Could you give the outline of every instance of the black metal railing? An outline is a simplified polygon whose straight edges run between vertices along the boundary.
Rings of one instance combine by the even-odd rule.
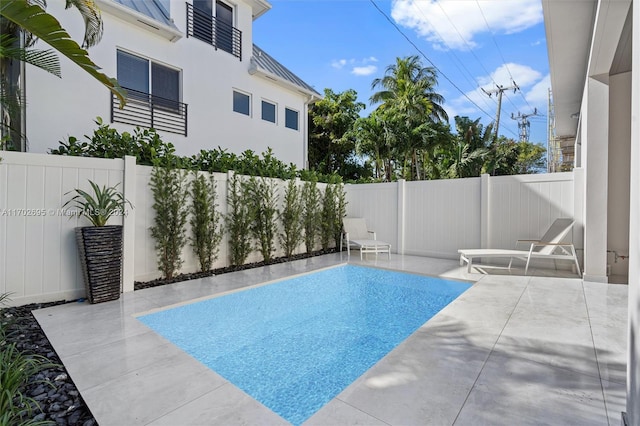
[[[111,122],[118,122],[137,126],[153,128],[157,130],[180,134],[187,136],[187,104],[138,91],[125,88],[127,92],[127,102],[123,109],[119,109],[119,101],[116,96],[112,94],[111,99]]]
[[[193,37],[203,41],[213,46],[217,49],[221,49],[229,53],[242,60],[242,32],[236,28],[222,21],[216,20],[216,18],[194,7],[191,3],[186,3],[187,7],[187,37]]]

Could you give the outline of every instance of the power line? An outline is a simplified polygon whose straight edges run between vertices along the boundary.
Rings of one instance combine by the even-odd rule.
[[[369,0],[373,5],[400,34],[413,46],[415,50],[419,52],[421,56],[425,58],[431,65],[440,74],[459,92],[472,104],[489,118],[492,119],[491,115],[489,114],[478,105],[463,91],[445,74],[425,55],[422,51],[396,24],[385,12],[381,10],[374,0]]]
[[[514,82],[514,79],[507,62],[494,36],[494,33],[489,24],[480,5],[479,0],[476,0],[476,3],[487,28],[488,29],[494,44],[496,48],[509,75],[512,82]],[[531,111],[533,109],[522,92],[523,91],[519,91],[523,99]]]
[[[435,25],[433,25],[424,11],[420,8],[419,3],[414,3],[416,8],[424,18],[426,22],[428,22],[440,40],[448,49],[447,53],[452,56],[453,56],[455,60],[454,63],[463,76],[473,85],[481,89],[481,85],[479,83],[469,70],[455,53],[453,49],[449,45],[449,44],[437,29]],[[492,98],[487,98],[481,98],[486,101],[485,104],[491,107],[494,107],[496,102],[494,101],[494,105],[490,105],[489,99],[493,100]],[[460,66],[457,66],[459,62]]]

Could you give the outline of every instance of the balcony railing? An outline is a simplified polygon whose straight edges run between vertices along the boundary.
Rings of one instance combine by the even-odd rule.
[[[192,4],[187,3],[187,37],[193,37],[203,41],[213,46],[217,49],[223,50],[242,60],[242,32],[236,28],[222,21],[220,21],[204,12],[194,8]]]
[[[115,95],[111,95],[111,122],[118,122],[137,126],[153,128],[157,130],[180,134],[187,136],[187,104],[138,91],[130,89],[126,89],[128,95],[127,102],[123,109],[119,109],[119,102]]]

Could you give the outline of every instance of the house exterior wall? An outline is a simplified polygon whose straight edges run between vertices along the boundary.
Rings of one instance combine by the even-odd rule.
[[[174,42],[103,11],[104,35],[101,42],[89,51],[91,59],[109,76],[116,77],[117,71],[116,50],[120,49],[181,71],[181,100],[188,105],[187,136],[160,131],[163,140],[174,143],[178,155],[193,155],[204,149],[226,148],[231,152],[240,153],[248,149],[261,153],[271,146],[276,157],[286,163],[294,163],[300,168],[304,167],[306,158],[306,104],[308,97],[300,92],[286,88],[263,77],[250,75],[248,71],[252,52],[252,11],[248,4],[238,1],[235,7],[236,25],[242,32],[242,60],[193,37],[186,37],[186,3],[181,1],[171,1],[171,13],[176,25],[185,36]],[[94,120],[99,115],[107,124],[110,120],[110,92],[66,58],[62,58],[62,80],[32,66],[27,66],[27,126],[28,148],[30,152],[45,153],[70,135],[83,139],[83,135],[90,135],[96,127]],[[64,11],[62,2],[49,2],[48,11],[57,17],[76,40],[81,40],[83,27],[81,19],[74,10]],[[251,116],[232,111],[233,89],[251,95]],[[261,120],[261,99],[265,99],[277,105],[277,124]],[[294,130],[284,127],[284,107],[299,111],[299,130]],[[132,131],[134,126],[114,122],[112,126],[121,131]]]
[[[628,277],[628,258],[617,258],[616,254],[627,257],[629,253],[629,212],[630,176],[631,117],[629,112],[631,105],[631,72],[610,76],[609,148],[608,158],[609,162],[608,173],[608,224],[607,235],[608,261],[612,275]]]
[[[627,396],[626,403],[627,425],[640,425],[640,80],[640,26],[640,5],[639,1],[634,1],[632,7],[633,22],[632,27],[632,43],[635,48],[632,51],[631,92],[630,120],[631,124],[630,173],[629,242],[629,275],[628,312],[628,347],[627,370]]]

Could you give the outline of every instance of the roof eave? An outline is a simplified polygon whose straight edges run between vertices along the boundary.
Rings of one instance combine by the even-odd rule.
[[[259,76],[267,79],[285,88],[307,96],[309,99],[308,103],[314,103],[323,98],[322,94],[293,83],[260,67],[252,60],[249,70],[249,74]]]
[[[144,14],[111,0],[95,0],[101,11],[107,12],[125,21],[155,33],[167,39],[173,43],[184,37],[184,33],[175,27],[172,27],[163,23]]]
[[[272,8],[272,5],[268,2],[264,0],[247,0],[252,9],[252,17],[254,21],[267,12]]]

